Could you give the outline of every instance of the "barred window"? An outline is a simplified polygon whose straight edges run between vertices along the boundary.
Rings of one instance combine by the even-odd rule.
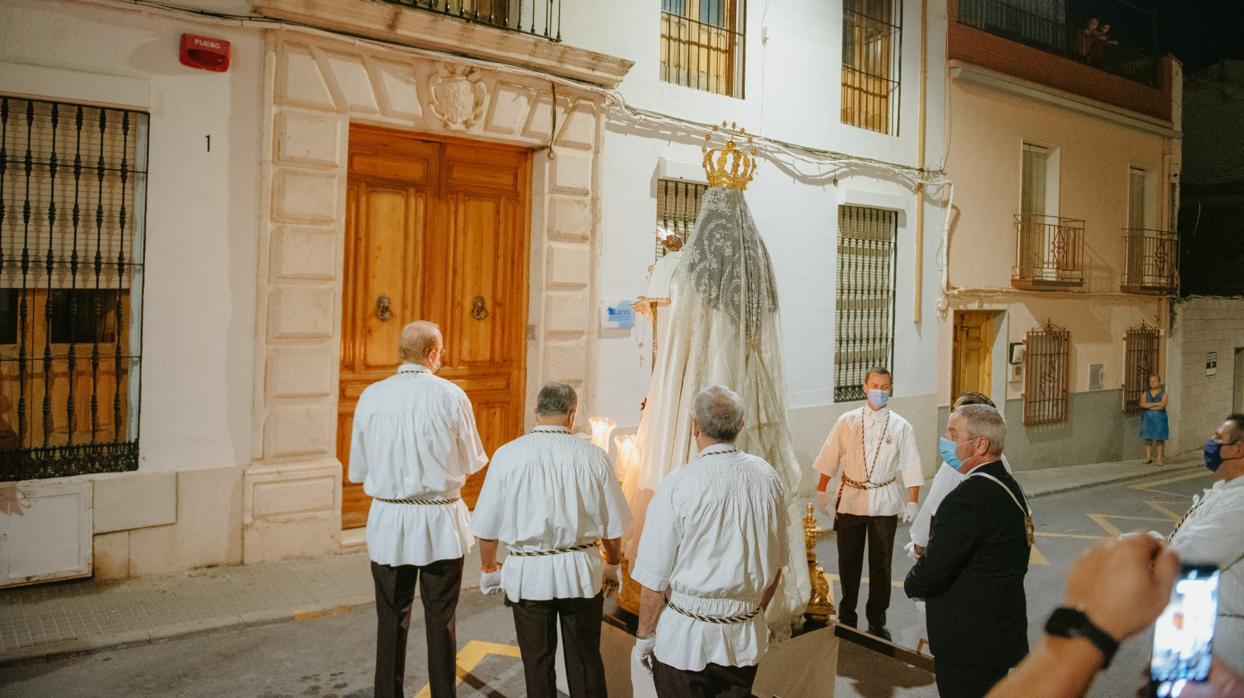
[[[890,367],[893,355],[894,319],[895,245],[897,234],[897,212],[858,206],[839,206],[839,225],[835,338],[835,402],[860,400],[866,397],[863,387],[868,370],[880,366]]]
[[[898,135],[901,57],[902,3],[894,0],[844,0],[843,11],[841,122],[845,124],[891,135]]]
[[[704,184],[672,179],[657,179],[657,226],[656,255],[658,259],[666,254],[661,242],[661,238],[673,234],[679,236],[685,243],[689,238],[699,213],[702,198],[708,187]]]
[[[662,0],[660,55],[660,74],[663,81],[727,96],[743,98],[746,0]]]
[[[1068,418],[1069,408],[1069,331],[1048,323],[1043,327],[1035,328],[1027,333],[1025,339],[1024,368],[1025,378],[1023,397],[1024,406],[1023,425],[1035,425],[1065,422]]]
[[[141,309],[148,117],[141,112],[0,96],[0,480],[17,480],[136,469],[138,465],[138,391],[141,356]]]
[[[1148,388],[1148,376],[1157,372],[1159,366],[1160,332],[1157,328],[1143,323],[1139,326],[1129,329],[1125,335],[1125,352],[1124,413],[1137,413],[1142,411],[1138,401]]]

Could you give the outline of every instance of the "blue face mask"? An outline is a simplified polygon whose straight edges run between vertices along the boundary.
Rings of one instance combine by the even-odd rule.
[[[880,409],[886,406],[891,392],[883,390],[871,389],[867,391],[867,398],[869,403],[876,409]]]
[[[1223,460],[1221,453],[1222,444],[1217,443],[1214,438],[1210,438],[1206,443],[1203,449],[1203,454],[1205,467],[1212,472],[1216,472],[1222,464]]]
[[[956,455],[957,447],[957,443],[944,436],[939,438],[939,451],[944,462],[953,468],[957,469],[962,466],[962,460]]]

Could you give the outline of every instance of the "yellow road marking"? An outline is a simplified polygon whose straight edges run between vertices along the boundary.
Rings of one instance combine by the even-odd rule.
[[[1038,537],[1063,538],[1089,540],[1108,540],[1110,536],[1083,534],[1062,533],[1054,532],[1043,532],[1039,531],[1034,534]]]
[[[1183,516],[1173,511],[1160,502],[1150,500],[1146,500],[1147,504],[1156,510],[1169,518],[1172,523],[1178,523]]]
[[[457,653],[456,666],[457,684],[461,684],[465,676],[472,670],[488,655],[497,655],[517,658],[521,656],[517,645],[510,645],[481,641],[470,641]],[[415,694],[413,698],[431,698],[430,684],[425,686]]]
[[[1166,494],[1190,498],[1190,495],[1162,490],[1154,489],[1158,486],[1205,477],[1205,473],[1198,469],[1197,471],[1159,480],[1147,482],[1141,484],[1131,485],[1131,489],[1142,491],[1160,492]]]
[[[1029,565],[1042,565],[1047,566],[1051,564],[1047,558],[1041,553],[1035,544],[1030,547],[1030,556]]]
[[[1122,535],[1122,531],[1108,520],[1111,519],[1122,519],[1138,521],[1143,521],[1169,523],[1168,519],[1164,518],[1145,517],[1125,515],[1114,515],[1087,513],[1086,515],[1110,535],[1116,537]]]

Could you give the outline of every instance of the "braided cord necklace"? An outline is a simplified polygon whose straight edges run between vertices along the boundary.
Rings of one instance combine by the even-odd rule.
[[[885,416],[885,420],[881,434],[874,449],[872,465],[869,464],[866,443],[867,419],[867,407],[861,407],[861,452],[864,459],[865,471],[865,477],[864,482],[871,484],[872,475],[879,458],[879,454],[888,432],[888,424],[890,420],[890,414],[888,410]]]

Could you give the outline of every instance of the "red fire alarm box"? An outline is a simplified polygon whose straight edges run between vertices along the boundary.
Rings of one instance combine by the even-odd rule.
[[[221,39],[191,34],[182,34],[181,39],[179,57],[182,64],[191,67],[216,72],[224,72],[228,70],[230,59],[229,51],[230,47],[229,42]]]

